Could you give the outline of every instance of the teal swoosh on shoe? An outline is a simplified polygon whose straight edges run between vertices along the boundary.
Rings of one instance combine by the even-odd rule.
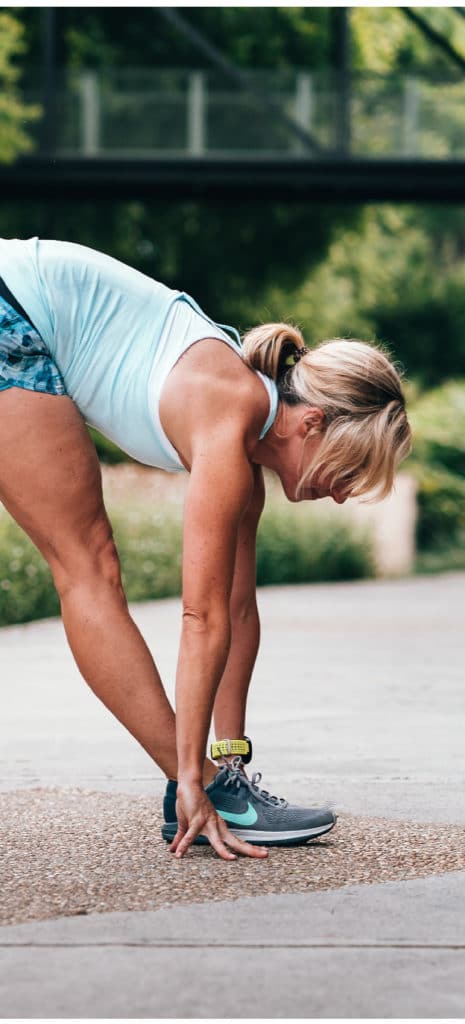
[[[224,820],[238,825],[249,826],[255,824],[258,819],[258,815],[256,811],[249,801],[248,804],[248,811],[238,814],[217,808],[217,812]]]

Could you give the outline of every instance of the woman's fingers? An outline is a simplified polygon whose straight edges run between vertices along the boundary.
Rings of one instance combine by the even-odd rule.
[[[268,855],[268,850],[265,848],[252,845],[246,841],[241,839],[229,830],[225,828],[225,833],[222,834],[223,841],[230,847],[238,853],[244,856],[265,859]]]
[[[268,849],[254,846],[241,839],[228,830],[219,816],[215,816],[217,820],[207,822],[202,828],[202,834],[207,837],[211,845],[222,859],[229,860],[237,859],[232,850],[243,856],[262,859],[268,856]],[[187,830],[178,826],[178,831],[170,847],[170,851],[180,858],[185,854],[199,833],[198,827],[193,825]]]
[[[178,830],[169,848],[171,850],[169,851],[175,853],[181,840],[185,834],[186,830],[178,826]]]
[[[218,829],[211,826],[203,828],[203,834],[207,835],[210,843],[221,858],[227,860],[237,860],[236,856],[229,850],[219,834]],[[183,834],[178,833],[170,848],[175,854],[176,858],[180,858],[184,855],[199,833],[197,827],[192,826]]]

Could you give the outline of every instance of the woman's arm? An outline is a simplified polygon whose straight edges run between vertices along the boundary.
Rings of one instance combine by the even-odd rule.
[[[230,606],[231,628],[231,643],[227,663],[215,698],[214,711],[215,733],[217,738],[241,738],[244,734],[247,695],[260,641],[260,627],[256,596],[256,542],[257,530],[265,499],[265,491],[262,468],[254,466],[254,489],[249,505],[242,518],[239,529]]]
[[[219,855],[229,860],[233,856],[225,845],[225,838],[232,849],[256,856],[257,850],[231,834],[206,797],[202,783],[204,758],[215,695],[227,661],[231,639],[230,604],[241,519],[253,493],[254,473],[240,436],[216,433],[195,446],[185,509],[183,560],[183,622],[176,683],[176,722],[178,765],[178,834],[172,846],[178,856],[182,855],[199,832],[206,834]]]
[[[215,695],[226,665],[231,643],[231,601],[237,546],[242,519],[254,492],[254,469],[250,456],[267,412],[268,400],[262,385],[227,346],[214,338],[189,348],[170,373],[164,387],[159,408],[162,425],[190,474],[185,511],[183,565],[183,624],[178,666],[176,692],[177,715],[178,791],[177,811],[179,828],[171,849],[181,856],[199,832],[206,834],[219,855],[231,859],[223,840],[232,848],[255,856],[260,851],[229,833],[222,818],[218,817],[202,786],[204,758]]]
[[[197,455],[192,466],[184,516],[183,561],[183,623],[176,684],[178,771],[180,776],[193,782],[202,782],[205,751],[214,699],[229,654],[231,633],[230,603],[239,527],[244,508],[249,502],[253,487],[253,470],[240,446],[213,442]]]

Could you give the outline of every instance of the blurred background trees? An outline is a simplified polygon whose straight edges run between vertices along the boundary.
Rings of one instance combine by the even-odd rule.
[[[26,104],[21,101],[19,86],[21,75],[19,60],[27,53],[27,46],[24,40],[24,27],[18,19],[5,11],[0,11],[0,163],[8,163],[22,153],[30,152],[33,147],[33,143],[23,125],[25,119],[30,121],[40,117],[40,107]]]
[[[245,329],[256,321],[295,318],[310,339],[349,334],[386,341],[421,388],[465,372],[465,344],[463,299],[465,236],[465,209],[443,205],[323,204],[280,202],[229,203],[206,201],[135,201],[106,203],[104,218],[93,202],[0,203],[0,229],[3,235],[53,235],[101,248],[171,285],[191,292],[212,317]],[[335,9],[322,7],[270,8],[191,8],[182,15],[239,68],[271,70],[300,69],[323,72],[335,63]],[[59,72],[87,68],[206,68],[209,61],[154,8],[137,8],[137,16],[128,17],[128,8],[71,8],[55,8],[56,61]],[[429,42],[398,8],[354,7],[350,14],[350,64],[356,74],[400,76],[407,73],[452,79],[458,74],[445,53]],[[18,93],[19,74],[26,90],[38,85],[44,44],[44,8],[1,9],[0,77],[4,86],[0,119],[2,160],[13,157],[31,145],[22,126],[26,115]],[[453,8],[415,9],[465,56],[465,19]]]

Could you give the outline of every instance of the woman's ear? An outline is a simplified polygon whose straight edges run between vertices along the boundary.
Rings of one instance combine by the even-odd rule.
[[[301,418],[301,430],[302,436],[310,436],[321,433],[324,427],[325,415],[322,409],[318,407],[307,407]]]

